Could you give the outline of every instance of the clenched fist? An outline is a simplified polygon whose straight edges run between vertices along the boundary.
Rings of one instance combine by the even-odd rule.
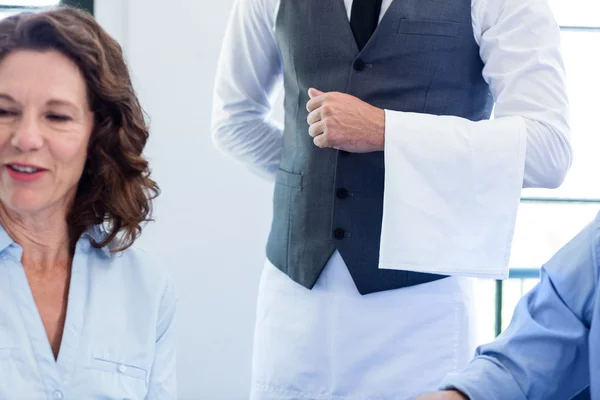
[[[329,92],[325,93],[311,87],[308,93],[310,98],[306,106],[309,113],[307,119],[309,126],[309,132],[316,146],[323,148],[332,148],[349,152],[362,153],[384,150],[385,114],[384,110],[373,106],[353,96],[337,92]]]

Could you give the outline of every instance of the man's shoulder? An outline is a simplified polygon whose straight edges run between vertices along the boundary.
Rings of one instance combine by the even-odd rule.
[[[600,251],[600,213],[565,245],[544,265],[543,270],[549,277],[555,289],[564,301],[573,310],[582,310],[582,318],[588,321],[600,277],[599,271]]]
[[[594,266],[597,270],[597,263],[600,258],[598,256],[600,253],[600,212],[595,215],[595,217],[586,225],[555,254],[549,263],[563,263],[567,263],[572,265],[579,264],[584,264],[589,267]]]

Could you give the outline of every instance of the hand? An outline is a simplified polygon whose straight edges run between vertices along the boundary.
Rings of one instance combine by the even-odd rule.
[[[444,391],[433,393],[427,394],[419,397],[415,400],[470,400],[466,396],[461,393],[457,391],[452,390],[450,391]]]
[[[309,133],[317,147],[324,148],[332,148],[349,152],[361,153],[384,150],[385,114],[384,110],[373,106],[351,95],[335,92],[325,93],[311,87],[308,92],[310,98],[306,106],[309,113],[307,119],[309,126]]]

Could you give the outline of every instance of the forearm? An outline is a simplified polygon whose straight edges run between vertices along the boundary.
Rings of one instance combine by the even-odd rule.
[[[282,147],[282,129],[274,121],[239,118],[226,118],[217,126],[213,127],[213,142],[218,149],[247,166],[255,172],[269,179],[273,179],[280,163]]]

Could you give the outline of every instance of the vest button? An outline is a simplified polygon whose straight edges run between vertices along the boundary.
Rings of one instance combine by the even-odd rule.
[[[365,63],[361,60],[363,59],[356,59],[353,64],[353,68],[357,71],[363,71],[365,67]]]
[[[342,199],[342,200],[347,198],[349,193],[348,192],[345,188],[338,188],[336,191],[336,196],[338,199]]]
[[[345,235],[345,231],[343,229],[339,228],[336,228],[333,233],[335,239],[340,240],[344,239]]]

